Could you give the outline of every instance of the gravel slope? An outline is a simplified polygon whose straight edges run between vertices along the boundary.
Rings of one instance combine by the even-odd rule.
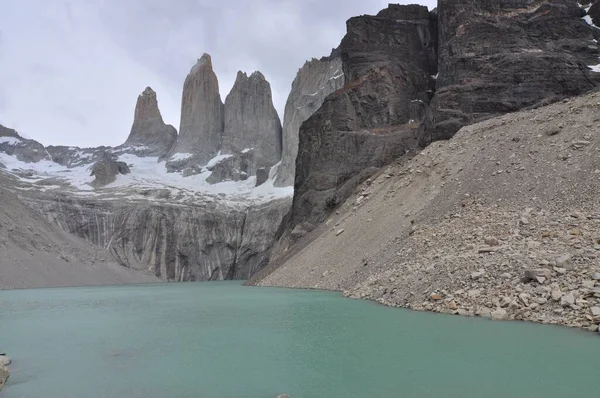
[[[249,283],[263,286],[282,286],[339,290],[351,297],[371,299],[387,305],[457,314],[490,316],[496,319],[520,319],[546,323],[555,323],[597,330],[600,319],[600,92],[541,108],[507,115],[464,128],[451,141],[434,143],[414,158],[391,166],[369,181],[326,222],[294,246],[280,249],[272,263]]]

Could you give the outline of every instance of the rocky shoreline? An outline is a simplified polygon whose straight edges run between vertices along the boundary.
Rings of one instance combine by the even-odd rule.
[[[415,310],[467,316],[479,316],[499,320],[519,320],[581,328],[594,332],[600,329],[600,239],[595,240],[600,228],[600,214],[575,211],[565,215],[548,210],[536,210],[529,208],[520,213],[486,209],[475,209],[464,214],[454,214],[440,224],[416,229],[412,235],[420,247],[410,247],[415,251],[424,249],[423,253],[405,261],[404,268],[414,274],[410,280],[402,280],[402,274],[396,269],[372,276],[363,283],[343,293],[348,297],[374,300],[385,305]],[[462,236],[450,232],[458,230],[467,231],[472,229],[474,234],[462,242]],[[452,253],[434,248],[441,246],[442,239],[446,249],[451,239]]]
[[[481,316],[499,320],[518,320],[575,327],[596,332],[600,324],[600,213],[597,208],[600,189],[600,137],[596,131],[599,121],[600,93],[594,93],[537,109],[510,114],[466,127],[449,141],[434,143],[410,160],[400,160],[363,182],[351,197],[323,223],[295,241],[280,242],[270,265],[249,282],[256,285],[324,289],[344,292],[347,297],[372,300],[382,304],[416,310],[470,316]]]

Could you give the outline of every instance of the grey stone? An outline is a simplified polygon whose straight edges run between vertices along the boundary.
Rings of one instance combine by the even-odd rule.
[[[141,152],[147,156],[156,156],[161,157],[167,154],[176,142],[177,138],[177,131],[173,126],[165,124],[159,110],[156,92],[148,87],[138,97],[136,105],[133,124],[129,136],[123,146],[137,146],[142,147]]]
[[[4,386],[9,378],[10,376],[10,374],[7,367],[3,365],[0,365],[0,392]]]
[[[495,237],[491,236],[484,238],[484,243],[488,246],[498,246],[500,245],[500,241]]]
[[[569,254],[565,254],[560,256],[555,259],[556,265],[558,267],[564,268],[568,268],[569,263],[570,264],[572,256]]]
[[[491,319],[493,320],[500,321],[507,320],[508,318],[508,314],[506,310],[502,308],[499,308],[491,312]]]
[[[573,306],[575,303],[575,298],[572,292],[567,294],[561,297],[561,305],[562,307],[566,307]]]
[[[293,82],[285,107],[283,126],[283,143],[282,162],[279,167],[275,182],[275,186],[289,186],[294,184],[294,178],[299,139],[299,130],[301,125],[318,110],[327,96],[343,87],[345,80],[342,65],[341,55],[339,51],[334,51],[330,56],[307,61],[298,72]]]
[[[551,275],[551,271],[547,269],[543,268],[538,268],[540,269],[529,269],[525,270],[523,279],[527,282],[535,280],[539,282],[539,283],[543,283],[546,279],[549,279]],[[539,279],[542,278],[544,279]]]
[[[220,97],[217,77],[214,72],[210,55],[204,54],[198,61],[187,76],[183,87],[181,120],[178,139],[169,156],[169,162],[180,171],[184,168],[194,165],[204,165],[217,154],[221,147],[224,128],[224,106]],[[190,154],[193,156],[186,158],[184,165],[178,164],[172,157],[177,154]]]
[[[271,167],[280,161],[282,148],[282,128],[281,123],[273,104],[270,84],[260,72],[254,72],[249,77],[246,73],[238,72],[236,80],[231,91],[226,98],[224,106],[224,125],[223,140],[221,150],[222,154],[234,154],[244,151],[253,150],[254,169],[262,167]]]
[[[558,301],[562,298],[563,294],[564,293],[559,290],[554,290],[551,292],[551,296],[554,301]]]
[[[595,282],[592,280],[583,280],[581,283],[583,287],[589,289],[593,289],[595,286]]]
[[[263,184],[268,180],[270,171],[270,168],[266,168],[262,167],[264,168],[259,168],[256,173],[256,185],[257,187]]]
[[[95,176],[95,180],[91,184],[97,188],[107,185],[115,181],[118,174],[130,174],[130,169],[126,163],[118,161],[115,156],[105,151],[101,159],[93,165],[91,175]]]
[[[471,278],[475,280],[477,280],[484,276],[485,275],[485,271],[479,271],[471,274]]]

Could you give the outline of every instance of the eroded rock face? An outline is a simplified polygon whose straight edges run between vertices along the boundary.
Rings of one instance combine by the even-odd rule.
[[[289,186],[294,184],[295,167],[298,148],[298,135],[301,124],[316,112],[329,94],[343,87],[345,81],[342,66],[340,51],[335,49],[329,57],[307,61],[298,72],[292,84],[291,91],[286,102],[283,129],[283,143],[282,164],[278,167],[275,186]]]
[[[592,21],[595,26],[600,27],[600,2],[598,1],[597,1],[593,3],[588,11],[588,13]]]
[[[239,209],[218,205],[181,206],[164,204],[154,204],[150,201],[130,202],[119,200],[93,200],[67,196],[60,199],[50,196],[26,197],[27,204],[41,213],[49,220],[68,232],[108,250],[122,266],[152,271],[159,278],[172,281],[188,281],[238,279],[247,279],[268,261],[270,248],[273,244],[277,227],[288,210],[291,198],[282,199],[259,205]]]
[[[536,105],[543,101],[547,103],[589,91],[600,82],[600,75],[591,71],[587,66],[598,64],[599,49],[594,40],[594,28],[582,19],[585,12],[575,0],[548,0],[544,1],[512,0],[495,1],[487,0],[440,0],[438,5],[440,38],[439,53],[439,74],[433,107],[435,123],[454,119],[457,127],[486,118]],[[457,129],[439,129],[433,128],[425,141],[449,138]]]
[[[248,77],[246,73],[238,72],[234,86],[225,101],[224,110],[225,117],[222,150],[223,154],[234,154],[253,149],[254,155],[255,168],[272,166],[281,160],[282,134],[281,122],[273,105],[270,85],[260,72],[254,72]]]
[[[135,110],[134,120],[129,137],[124,144],[124,146],[133,146],[146,147],[146,155],[163,156],[173,147],[177,139],[177,131],[173,126],[165,124],[162,118],[158,105],[156,93],[149,86],[138,97]]]
[[[176,168],[182,170],[192,165],[204,165],[217,154],[221,146],[224,127],[224,106],[220,97],[217,77],[214,72],[210,55],[204,54],[190,72],[185,81],[182,96],[182,102],[181,123],[177,142],[171,153],[171,158],[178,154],[190,154],[183,165],[178,164]]]
[[[410,151],[416,144],[414,129],[410,126],[411,116],[411,102],[416,101],[427,101],[435,82],[432,76],[436,73],[436,40],[435,19],[424,6],[392,6],[376,15],[351,18],[347,23],[347,33],[341,43],[341,55],[346,83],[344,87],[327,97],[320,109],[305,122],[300,129],[298,157],[296,163],[295,191],[292,212],[291,227],[305,221],[316,223],[322,221],[327,214],[350,195],[358,183],[367,178],[378,169]]]

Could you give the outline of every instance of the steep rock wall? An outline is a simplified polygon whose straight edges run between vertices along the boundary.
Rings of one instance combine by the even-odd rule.
[[[435,127],[429,129],[423,143],[449,138],[463,125],[494,116],[584,93],[590,90],[600,83],[600,74],[592,72],[586,65],[598,65],[599,48],[594,39],[598,37],[598,32],[582,18],[585,12],[575,0],[505,0],[499,1],[483,0],[440,0],[438,4],[439,16],[439,74],[433,106]]]
[[[283,128],[283,150],[281,164],[278,168],[275,182],[275,186],[289,186],[294,184],[296,159],[298,151],[299,131],[301,125],[320,108],[327,96],[343,87],[345,80],[343,72],[340,51],[337,49],[332,51],[331,56],[318,59],[314,58],[303,65],[298,72],[292,84],[291,92],[286,100]]]
[[[254,72],[249,76],[242,72],[238,72],[235,84],[225,100],[224,117],[225,117],[222,153],[239,153],[245,150],[252,151],[256,169],[262,167],[271,167],[281,160],[282,134],[282,128],[281,123],[273,104],[270,84],[266,80],[260,72]]]
[[[415,132],[410,123],[413,102],[426,101],[435,83],[433,76],[436,72],[436,43],[435,16],[430,14],[425,6],[391,6],[377,15],[352,18],[347,22],[347,33],[340,46],[344,74],[346,78],[346,86],[327,97],[320,109],[300,127],[298,156],[296,162],[295,190],[290,228],[304,222],[314,224],[322,221],[328,213],[347,198],[356,185],[380,168],[408,152],[416,146]]]
[[[155,204],[148,202],[130,202],[111,200],[98,200],[82,199],[65,195],[61,197],[50,196],[25,197],[26,204],[44,215],[49,221],[66,231],[105,249],[123,266],[151,271],[158,277],[171,281],[188,281],[238,279],[247,279],[257,270],[268,262],[270,248],[274,242],[277,229],[290,205],[288,198],[246,208],[235,208],[216,205],[190,206]]]

